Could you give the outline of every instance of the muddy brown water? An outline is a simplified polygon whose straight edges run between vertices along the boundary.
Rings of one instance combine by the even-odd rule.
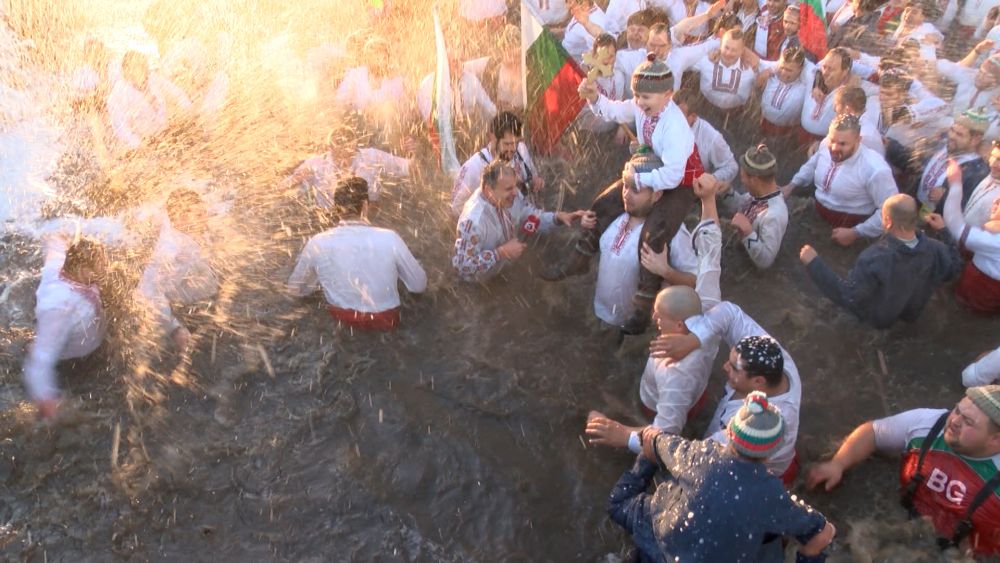
[[[302,240],[254,216],[246,219],[269,241],[242,270],[251,283],[237,293],[225,323],[202,325],[189,372],[193,383],[160,385],[164,394],[129,410],[124,391],[133,376],[111,349],[91,360],[61,365],[61,383],[75,403],[61,424],[40,425],[23,402],[19,370],[31,331],[34,281],[13,288],[5,312],[0,366],[0,558],[27,561],[188,560],[395,561],[612,561],[627,551],[626,538],[606,519],[604,507],[612,485],[631,458],[626,453],[585,446],[582,437],[586,411],[597,408],[622,419],[638,420],[637,388],[649,335],[619,342],[592,317],[593,274],[552,285],[539,280],[537,270],[571,242],[568,231],[538,240],[520,263],[487,286],[457,284],[449,268],[454,229],[445,215],[440,178],[424,174],[410,184],[389,189],[376,222],[396,227],[430,274],[427,294],[404,297],[403,328],[387,336],[336,332],[318,297],[295,302],[279,294]],[[723,255],[723,296],[743,307],[791,351],[803,376],[803,402],[798,452],[806,465],[827,455],[861,421],[915,407],[949,407],[963,395],[960,370],[981,352],[997,345],[996,320],[974,317],[957,306],[949,286],[937,292],[918,323],[881,332],[863,327],[818,294],[797,259],[798,249],[808,241],[844,272],[862,247],[834,249],[806,198],[791,204],[791,224],[780,256],[770,271],[758,272],[732,241]],[[896,459],[876,459],[854,471],[833,494],[794,490],[831,518],[840,531],[834,561],[935,561],[941,558],[926,527],[907,520],[897,501]],[[556,161],[546,163],[550,206],[564,183],[567,207],[582,205],[619,171],[624,152],[613,148],[581,168]],[[31,242],[7,237],[1,249],[8,268],[36,272],[40,259]],[[717,363],[710,388],[718,397],[724,380]],[[176,360],[168,353],[153,363],[167,374]],[[784,181],[802,158],[797,154],[785,162]],[[710,409],[687,432],[700,436]]]

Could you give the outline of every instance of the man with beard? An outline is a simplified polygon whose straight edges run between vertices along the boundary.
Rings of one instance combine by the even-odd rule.
[[[599,94],[593,81],[585,80],[580,87],[580,96],[587,100],[594,114],[619,123],[634,123],[641,144],[640,151],[650,151],[660,159],[661,167],[633,175],[637,186],[663,192],[653,207],[642,227],[641,239],[655,253],[660,253],[677,232],[695,199],[690,187],[696,182],[717,182],[710,174],[705,174],[695,146],[693,133],[682,111],[673,102],[674,75],[669,66],[650,53],[649,59],[638,67],[632,76],[633,100],[613,101]],[[590,206],[598,225],[596,229],[583,232],[571,254],[542,272],[543,279],[554,281],[588,272],[590,259],[598,250],[598,239],[608,227],[625,210],[616,182],[599,195]],[[661,277],[643,267],[639,274],[639,286],[633,299],[635,305],[632,316],[626,321],[622,329],[626,334],[641,334],[649,325],[653,300],[662,282]]]
[[[954,546],[963,550],[970,549],[978,556],[995,556],[1000,554],[1000,498],[996,492],[1000,479],[1000,384],[968,388],[963,399],[950,411],[943,409],[916,409],[862,424],[851,433],[831,459],[810,469],[806,481],[809,489],[821,485],[828,491],[839,485],[845,471],[859,464],[877,452],[902,455],[902,503],[911,513],[930,518],[939,536],[942,548]]]
[[[673,434],[680,434],[687,420],[703,403],[712,365],[718,349],[718,339],[713,337],[705,346],[681,361],[650,357],[643,372],[639,391],[643,412],[656,427]],[[695,289],[684,285],[671,286],[660,291],[654,304],[654,320],[661,335],[687,333],[684,321],[719,303],[721,296],[720,284],[722,238],[715,201],[715,188],[695,188],[702,203],[701,221],[694,230],[689,243],[695,247],[697,266]],[[617,306],[630,309],[630,301],[636,282],[639,267],[632,256],[607,259],[613,253],[620,236],[613,227],[602,238],[602,251],[594,309],[601,317],[602,310],[607,311],[612,298],[617,297]],[[586,431],[591,443],[623,448],[627,446],[638,454],[638,434],[642,427],[628,427],[593,410],[588,417]],[[622,194],[628,211],[620,220],[630,221],[643,210],[632,208],[641,205],[647,212],[658,193],[648,189],[636,191],[631,184],[625,183]],[[627,269],[633,275],[616,286],[608,282],[622,280],[620,272]],[[640,169],[645,164],[634,159],[628,166]]]
[[[524,195],[535,194],[544,187],[544,180],[539,176],[526,146],[522,139],[522,121],[511,112],[505,111],[495,116],[491,124],[489,141],[486,147],[474,154],[462,165],[451,194],[451,208],[453,216],[457,217],[461,214],[465,204],[476,189],[486,166],[496,159],[509,164],[516,173],[518,186]]]
[[[518,177],[510,163],[497,159],[489,163],[483,171],[480,186],[467,201],[458,220],[457,235],[452,263],[461,280],[471,282],[481,282],[496,276],[506,265],[520,257],[527,245],[520,233],[525,230],[526,221],[530,221],[539,232],[545,232],[560,223],[569,226],[577,219],[581,219],[581,227],[591,229],[597,224],[592,215],[582,210],[571,212],[549,212],[541,210],[530,203],[517,187]]]
[[[993,97],[1000,93],[1000,53],[988,57],[977,68],[973,67],[977,51],[973,49],[969,56],[958,63],[944,59],[937,59],[936,67],[940,75],[955,83],[955,93],[952,99],[952,105],[953,115],[957,117],[967,110],[987,105]]]
[[[800,259],[821,292],[838,305],[850,311],[865,323],[880,329],[888,328],[899,319],[912,323],[918,318],[933,293],[941,284],[957,277],[961,268],[961,260],[955,248],[927,237],[917,230],[918,208],[916,201],[907,194],[897,194],[886,199],[881,211],[881,220],[886,230],[886,236],[862,252],[846,279],[834,272],[817,254],[811,246],[805,244],[800,253]]]
[[[838,116],[829,126],[829,134],[817,150],[782,190],[786,198],[797,188],[805,187],[811,184],[815,185],[815,206],[818,213],[833,229],[831,239],[843,246],[849,246],[861,236],[875,238],[883,232],[880,211],[884,200],[898,192],[889,166],[879,154],[861,144],[861,124],[857,116],[847,114]]]
[[[974,189],[989,173],[989,167],[979,154],[979,147],[989,123],[986,116],[974,110],[968,110],[956,119],[948,131],[946,146],[931,156],[925,166],[924,171],[915,190],[917,199],[928,209],[933,208],[939,212],[943,204],[946,170],[950,160],[957,162],[962,170],[963,193],[967,194],[962,203],[964,207]]]

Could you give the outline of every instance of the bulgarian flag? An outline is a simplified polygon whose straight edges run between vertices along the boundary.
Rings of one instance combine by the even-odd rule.
[[[454,176],[460,167],[456,154],[453,130],[452,115],[454,107],[453,90],[451,86],[449,62],[442,29],[436,8],[433,14],[437,60],[432,95],[432,101],[430,117],[430,135],[432,144],[439,155],[441,168],[445,172]]]
[[[568,126],[572,123],[585,103],[577,93],[578,87],[585,77],[585,73],[567,52],[556,37],[542,25],[541,19],[530,4],[521,0],[521,41],[523,94],[528,132],[531,143],[540,154],[548,154],[556,144]]]
[[[818,59],[824,57],[828,49],[827,42],[827,28],[826,17],[822,0],[803,0],[799,3],[800,11],[800,27],[798,33],[798,37],[803,48],[814,55]]]

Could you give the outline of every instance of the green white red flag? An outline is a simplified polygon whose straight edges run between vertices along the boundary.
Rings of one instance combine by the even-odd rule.
[[[585,77],[585,73],[563,47],[560,41],[541,24],[541,19],[531,5],[521,0],[521,44],[524,105],[529,140],[539,154],[549,154],[566,129],[575,119],[585,103],[577,93],[578,87]]]
[[[827,40],[827,25],[825,11],[821,0],[803,0],[799,3],[800,11],[800,25],[798,36],[803,49],[813,54],[818,60],[825,56],[828,49]]]
[[[432,143],[440,158],[441,169],[451,175],[455,175],[460,167],[456,154],[453,130],[453,113],[454,109],[453,90],[451,85],[449,61],[443,33],[436,7],[433,14],[437,60],[432,95],[432,103],[430,117],[430,135]]]

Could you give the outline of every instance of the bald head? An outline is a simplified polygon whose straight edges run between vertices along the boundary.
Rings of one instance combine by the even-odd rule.
[[[916,200],[911,196],[904,194],[896,194],[886,199],[883,205],[883,222],[887,228],[894,228],[906,232],[915,231],[919,214]]]
[[[672,286],[660,291],[656,298],[655,307],[658,317],[674,321],[681,322],[691,317],[702,313],[702,304],[700,298],[693,288],[686,286]]]

